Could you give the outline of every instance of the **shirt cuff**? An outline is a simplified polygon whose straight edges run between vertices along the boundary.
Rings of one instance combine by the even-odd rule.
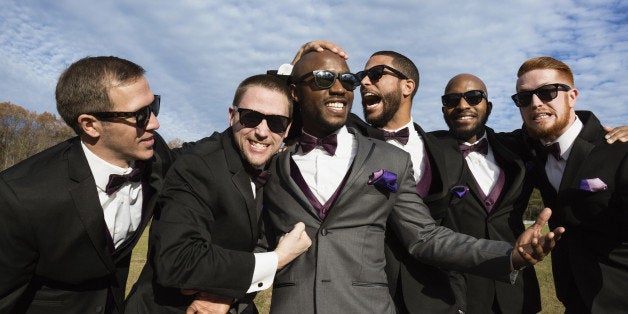
[[[254,253],[255,261],[255,266],[251,284],[247,292],[250,293],[260,291],[268,288],[272,285],[277,268],[278,264],[278,255],[274,252],[267,252],[263,253]]]

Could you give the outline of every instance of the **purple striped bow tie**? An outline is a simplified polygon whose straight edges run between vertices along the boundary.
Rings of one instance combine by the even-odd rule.
[[[409,131],[408,127],[405,127],[400,130],[396,131],[388,131],[382,130],[384,133],[384,137],[386,141],[395,140],[402,144],[402,145],[406,145],[409,139]]]
[[[303,153],[308,153],[316,147],[321,147],[331,155],[334,155],[336,150],[337,144],[337,134],[335,133],[329,135],[325,137],[320,139],[310,135],[306,133],[302,133],[300,143]]]
[[[477,152],[484,155],[487,155],[488,151],[488,142],[486,138],[483,139],[479,141],[479,142],[472,145],[467,145],[463,144],[459,145],[459,148],[464,157],[468,157],[466,156],[471,152]]]

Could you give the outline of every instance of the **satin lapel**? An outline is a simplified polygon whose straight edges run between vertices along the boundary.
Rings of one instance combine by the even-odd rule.
[[[232,174],[231,179],[233,183],[240,193],[245,202],[251,230],[254,236],[258,234],[258,226],[259,214],[253,194],[250,177],[244,168],[242,159],[239,153],[233,146],[232,133],[231,129],[229,129],[222,134],[221,141],[226,160],[228,171]]]
[[[415,130],[422,138],[426,152],[430,161],[430,170],[432,174],[432,180],[428,195],[423,200],[427,203],[433,200],[443,198],[449,191],[449,187],[445,185],[447,181],[447,170],[451,170],[451,166],[448,162],[448,159],[443,152],[437,145],[435,138],[430,134],[425,133],[423,129],[418,124],[414,123]]]
[[[69,179],[71,180],[69,192],[74,202],[77,213],[84,227],[98,254],[102,261],[111,272],[115,272],[116,269],[111,257],[111,250],[113,250],[113,243],[107,243],[109,242],[105,232],[108,232],[105,222],[102,206],[100,204],[94,180],[90,169],[81,147],[80,140],[77,138],[67,153],[68,169]]]
[[[487,128],[487,135],[492,151],[493,149],[494,156],[499,166],[505,173],[506,177],[506,181],[498,202],[506,202],[512,199],[516,199],[519,195],[521,191],[520,189],[515,189],[512,187],[518,187],[522,185],[525,177],[525,166],[520,156],[517,155],[506,147],[495,134],[492,129]],[[493,206],[493,211],[498,210],[500,206]]]
[[[591,151],[595,146],[579,137],[574,141],[574,142],[569,155],[563,175],[560,185],[559,190],[563,190],[571,186],[574,186],[574,182],[578,177],[579,170],[584,162]]]

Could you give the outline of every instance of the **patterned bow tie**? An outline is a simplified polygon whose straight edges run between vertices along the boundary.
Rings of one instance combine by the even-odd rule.
[[[560,146],[558,142],[556,142],[549,145],[541,145],[540,147],[542,152],[543,152],[547,155],[551,155],[558,161],[562,160],[560,148]]]
[[[486,138],[483,139],[479,141],[479,142],[472,145],[467,145],[463,144],[459,145],[459,148],[461,152],[465,158],[467,157],[469,153],[474,152],[475,152],[479,153],[483,155],[487,155],[488,151],[488,142]]]
[[[300,143],[303,153],[307,153],[311,151],[316,147],[321,147],[331,155],[334,155],[336,150],[337,144],[337,134],[333,133],[321,139],[317,138],[306,133],[302,133]]]
[[[384,137],[385,141],[395,140],[402,144],[402,145],[406,145],[409,139],[409,131],[408,127],[405,127],[400,130],[396,131],[390,131],[382,130],[384,133]]]
[[[124,175],[112,174],[109,176],[109,180],[106,186],[105,191],[107,195],[111,195],[120,189],[125,183],[130,182],[140,182],[143,174],[143,166],[139,166],[135,168],[129,173]]]

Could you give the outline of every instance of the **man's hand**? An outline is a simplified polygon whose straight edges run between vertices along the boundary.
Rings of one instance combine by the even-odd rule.
[[[345,60],[349,58],[345,51],[339,46],[333,42],[324,40],[314,40],[316,41],[309,42],[300,47],[291,64],[293,65],[306,53],[314,51],[321,52],[326,49],[331,51],[337,54],[341,57],[345,59]]]
[[[611,144],[617,141],[626,142],[628,142],[628,126],[622,126],[614,128],[613,128],[609,126],[604,126],[604,130],[608,132],[605,136],[607,143]]]
[[[187,309],[185,314],[226,314],[229,310],[232,302],[231,298],[205,292],[200,292],[193,290],[181,290],[182,294],[189,295],[196,294],[196,300],[193,301]]]
[[[275,251],[278,257],[278,269],[282,268],[308,249],[313,243],[305,231],[305,227],[304,223],[300,222],[294,225],[293,230],[281,237]]]
[[[512,261],[514,269],[520,269],[526,266],[533,265],[543,260],[546,255],[549,254],[563,233],[565,232],[565,228],[559,227],[550,232],[545,235],[543,235],[541,230],[551,216],[551,211],[549,208],[545,208],[538,216],[534,224],[525,230],[516,241],[512,256]]]

